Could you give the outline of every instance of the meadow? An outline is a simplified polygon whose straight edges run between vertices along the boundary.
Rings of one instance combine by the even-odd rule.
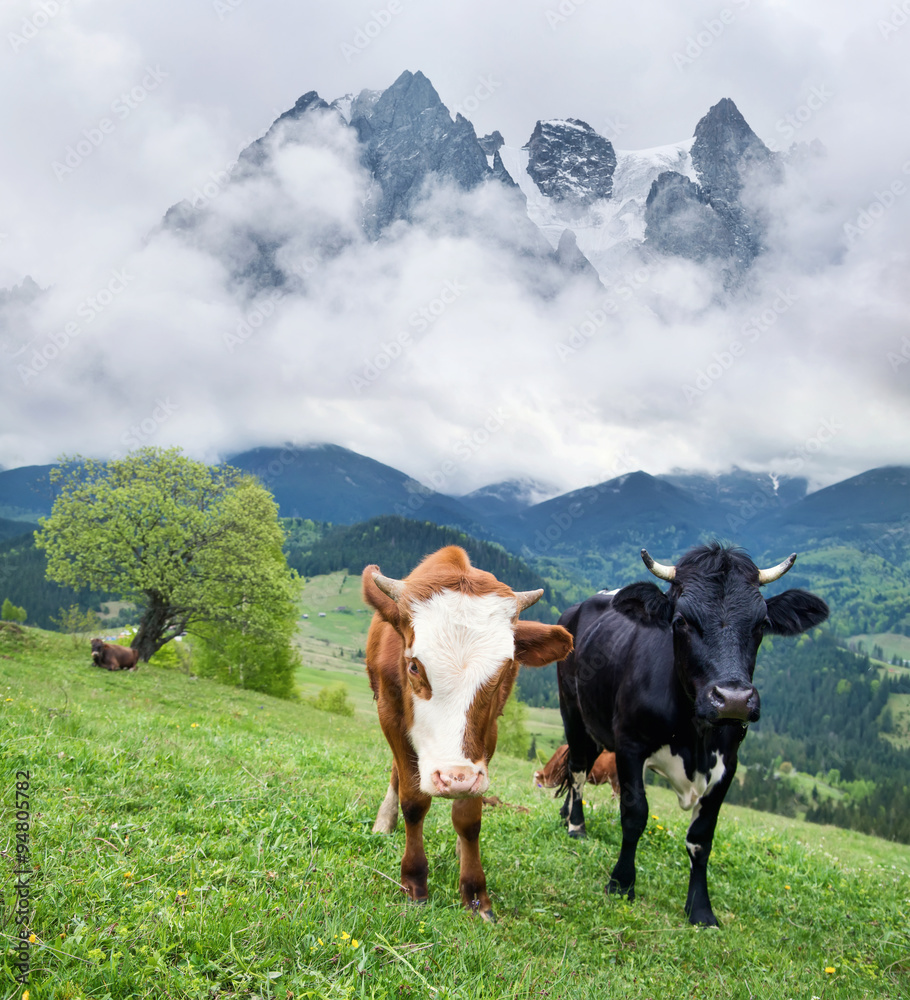
[[[650,789],[652,819],[642,842],[636,902],[606,897],[602,890],[619,846],[618,810],[607,789],[593,790],[587,842],[568,841],[551,795],[531,786],[531,762],[496,755],[491,789],[506,805],[485,810],[482,849],[498,923],[490,926],[465,914],[458,902],[454,835],[444,803],[434,803],[426,823],[430,900],[424,907],[406,903],[396,884],[404,837],[402,826],[389,837],[369,833],[387,784],[390,759],[352,645],[336,646],[315,631],[301,639],[308,662],[297,680],[306,694],[326,679],[348,678],[355,714],[350,719],[148,665],[135,673],[109,674],[90,666],[87,644],[41,630],[0,627],[0,747],[5,767],[0,843],[7,868],[2,934],[13,944],[14,774],[22,768],[31,773],[33,895],[30,1000],[147,997],[192,998],[516,997],[585,998],[895,998],[910,994],[910,847],[734,807],[724,807],[709,871],[720,930],[692,929],[683,914],[688,864],[683,844],[687,818],[668,791]],[[10,947],[3,953],[3,997],[18,997]]]

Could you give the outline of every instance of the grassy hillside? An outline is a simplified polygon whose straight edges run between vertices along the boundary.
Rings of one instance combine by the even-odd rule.
[[[12,773],[31,771],[33,901],[32,998],[394,997],[739,998],[753,997],[895,998],[906,995],[910,970],[907,898],[910,849],[882,841],[733,808],[723,812],[712,861],[713,900],[723,928],[712,932],[688,928],[682,911],[686,884],[685,819],[668,792],[652,789],[652,819],[642,844],[637,901],[631,904],[604,896],[602,889],[620,842],[616,808],[604,790],[595,790],[587,842],[569,842],[557,819],[557,803],[531,785],[529,762],[496,756],[492,790],[510,806],[485,810],[483,849],[498,925],[475,922],[457,905],[457,870],[446,807],[436,802],[426,822],[431,901],[423,907],[406,904],[395,885],[404,830],[387,837],[368,832],[385,789],[390,756],[368,702],[349,719],[152,667],[114,675],[90,667],[86,652],[61,636],[0,628],[0,748],[9,780],[2,818],[7,842],[14,829]],[[2,932],[12,940],[12,884],[7,880]],[[2,957],[8,996],[14,996],[8,952]]]

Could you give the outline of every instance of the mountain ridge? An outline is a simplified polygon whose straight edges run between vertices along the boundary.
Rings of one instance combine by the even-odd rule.
[[[709,535],[741,544],[757,553],[811,540],[827,543],[848,540],[866,547],[886,545],[881,554],[888,558],[910,546],[910,466],[883,466],[811,492],[803,477],[779,477],[736,469],[718,474],[678,471],[654,476],[640,470],[540,500],[552,487],[523,479],[490,484],[460,498],[440,493],[388,465],[333,444],[287,445],[281,448],[261,447],[230,455],[225,461],[257,476],[276,497],[281,515],[342,524],[358,523],[382,515],[395,515],[454,527],[482,539],[498,541],[519,554],[584,560],[592,552],[632,551],[644,545],[670,559]],[[50,513],[53,497],[48,475],[53,466],[47,465],[0,471],[0,517],[31,522]]]

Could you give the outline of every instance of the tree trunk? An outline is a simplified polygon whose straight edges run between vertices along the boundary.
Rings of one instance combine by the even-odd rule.
[[[171,624],[171,609],[152,596],[149,600],[148,605],[140,621],[138,630],[131,643],[131,648],[137,649],[139,653],[139,658],[142,662],[146,662],[170,639],[164,635]]]

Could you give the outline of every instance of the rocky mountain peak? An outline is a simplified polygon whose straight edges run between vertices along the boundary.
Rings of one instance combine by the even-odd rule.
[[[480,145],[486,155],[491,156],[495,154],[505,144],[505,140],[500,132],[497,130],[478,139]]]
[[[691,152],[692,159],[701,187],[712,202],[722,201],[729,203],[737,200],[749,173],[758,168],[770,169],[775,156],[753,131],[731,99],[724,98],[711,108],[696,126],[695,137]]]
[[[490,175],[490,168],[471,124],[460,115],[453,120],[430,82],[423,74],[405,71],[370,107],[352,108],[351,126],[356,130],[363,147],[362,159],[372,175],[374,184],[365,206],[364,226],[373,239],[394,219],[407,219],[429,175],[452,180],[465,189],[470,189]]]
[[[530,152],[527,171],[543,195],[558,201],[566,201],[580,207],[586,206],[599,199],[609,198],[612,193],[616,156],[611,142],[598,134],[588,123],[575,119],[538,121],[525,148]]]
[[[316,91],[310,91],[300,97],[292,108],[280,115],[276,121],[278,122],[289,119],[294,120],[311,110],[329,109],[328,103],[320,97]]]

